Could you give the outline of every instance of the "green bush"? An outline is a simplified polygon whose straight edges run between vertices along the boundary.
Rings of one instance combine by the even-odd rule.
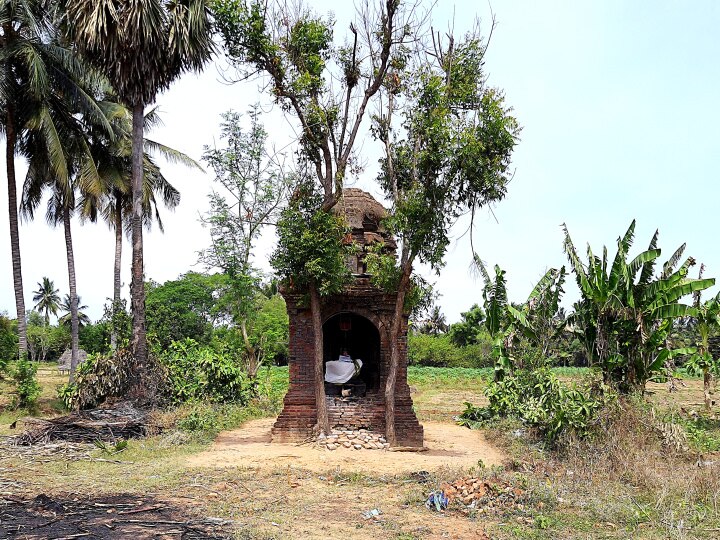
[[[15,405],[19,408],[33,408],[37,400],[41,393],[41,387],[37,380],[37,365],[25,359],[21,359],[17,363],[12,375],[16,385],[16,394]]]
[[[248,381],[241,368],[229,357],[191,339],[171,343],[169,349],[158,356],[151,355],[146,382],[158,397],[173,403],[201,401],[211,403],[244,403],[257,391],[255,381]],[[83,409],[99,405],[109,397],[122,397],[126,391],[133,375],[134,361],[132,354],[128,349],[121,349],[113,355],[91,354],[77,369],[74,383],[62,386],[57,393],[69,409]]]
[[[128,349],[120,349],[114,354],[89,354],[86,360],[78,365],[76,369],[74,382],[63,385],[58,388],[58,396],[70,410],[80,410],[97,406],[109,397],[118,397],[124,395],[127,389],[134,366],[134,358],[132,352]]]
[[[549,441],[554,441],[562,431],[570,431],[582,437],[587,435],[599,411],[616,397],[603,385],[574,385],[570,388],[564,384],[546,367],[533,370],[518,370],[511,375],[507,375],[500,381],[491,383],[485,391],[490,403],[487,407],[476,407],[466,402],[466,409],[460,416],[459,424],[474,428],[496,417],[516,417],[531,426],[538,428]]]
[[[0,377],[7,372],[9,362],[18,357],[18,341],[16,325],[16,321],[10,319],[4,314],[0,314]]]
[[[177,403],[192,401],[209,401],[214,403],[235,402],[245,402],[254,393],[255,383],[247,379],[240,366],[227,355],[206,346],[202,346],[192,339],[172,342],[168,349],[160,356],[160,360],[167,370],[171,399]]]
[[[482,342],[462,347],[455,345],[447,334],[434,336],[426,334],[410,334],[408,338],[408,359],[410,365],[434,367],[458,367],[477,368],[488,367],[492,365],[492,360],[490,356],[490,343]]]

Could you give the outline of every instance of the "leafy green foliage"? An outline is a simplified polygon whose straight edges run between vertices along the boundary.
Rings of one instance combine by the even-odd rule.
[[[239,364],[228,355],[201,344],[191,339],[174,342],[157,358],[153,358],[145,384],[153,385],[161,396],[173,403],[182,403],[190,401],[199,401],[213,403],[235,402],[244,403],[256,390],[255,383],[248,380]],[[129,349],[120,349],[114,354],[100,355],[88,355],[88,359],[77,367],[75,381],[60,388],[58,395],[70,409],[83,409],[99,405],[107,398],[125,396],[133,374],[135,360]]]
[[[449,241],[447,232],[458,216],[504,197],[510,176],[510,157],[519,133],[518,123],[505,105],[503,95],[495,89],[488,88],[482,69],[485,46],[479,38],[471,35],[462,41],[454,42],[436,57],[409,63],[395,76],[403,80],[398,88],[393,77],[386,81],[386,89],[393,97],[385,114],[375,118],[374,133],[385,145],[388,152],[381,162],[382,169],[379,179],[384,191],[394,202],[392,215],[388,220],[389,227],[407,246],[412,259],[417,258],[435,270],[440,269]],[[402,129],[396,133],[390,129],[395,99],[402,114]]]
[[[493,342],[493,354],[496,364],[496,378],[500,379],[518,364],[518,351],[523,349],[522,345],[527,344],[542,364],[546,361],[552,339],[565,325],[564,319],[557,316],[565,278],[565,268],[557,269],[550,268],[532,290],[525,303],[517,307],[508,302],[505,271],[496,265],[494,280],[489,274],[482,261],[476,258],[476,262],[482,274],[484,282],[483,295],[486,316],[485,326]],[[528,365],[533,365],[537,362],[531,361]]]
[[[189,338],[201,343],[209,344],[214,322],[222,318],[221,304],[218,300],[219,292],[226,286],[227,280],[222,274],[206,275],[193,272],[189,272],[172,281],[168,281],[161,285],[151,282],[147,284],[146,301],[146,314],[148,334],[151,341],[161,350],[169,347],[172,342]]]
[[[454,344],[449,335],[408,334],[408,363],[413,366],[479,368],[492,366],[493,362],[491,354],[491,343],[487,334],[482,333],[474,344],[461,347]]]
[[[483,323],[485,319],[485,312],[476,303],[466,312],[461,312],[461,322],[452,324],[449,329],[448,334],[452,342],[459,346],[465,346],[474,344],[478,342],[480,335],[484,328]]]
[[[161,356],[160,360],[167,370],[171,399],[175,402],[198,401],[207,401],[215,403],[230,402],[245,402],[253,390],[252,384],[248,381],[242,368],[227,355],[201,345],[189,338],[172,344]]]
[[[218,268],[223,271],[226,281],[220,299],[229,314],[242,340],[238,350],[242,352],[244,366],[249,377],[254,378],[263,360],[265,337],[258,335],[254,328],[261,304],[267,299],[260,293],[262,274],[254,265],[252,260],[255,244],[266,227],[276,221],[287,199],[291,181],[274,156],[269,155],[266,149],[267,133],[259,120],[260,111],[257,105],[249,111],[250,126],[247,132],[241,125],[241,116],[231,111],[223,115],[222,138],[228,144],[221,148],[205,148],[203,159],[214,169],[216,182],[223,187],[222,193],[215,191],[210,195],[210,209],[202,221],[210,227],[211,245],[200,253],[200,259],[209,269]],[[228,203],[225,193],[230,195]]]
[[[485,391],[490,403],[487,407],[476,407],[466,402],[466,409],[460,416],[459,424],[474,427],[499,416],[508,416],[517,417],[527,424],[538,428],[552,442],[564,431],[571,431],[580,436],[585,436],[589,433],[598,412],[615,398],[607,387],[589,385],[566,387],[547,367],[534,370],[517,370],[511,375],[506,375],[502,380],[491,383]]]
[[[287,359],[288,353],[289,327],[289,320],[284,299],[278,293],[263,301],[255,319],[250,339],[254,346],[262,351],[265,358],[272,359],[277,363]]]
[[[95,324],[87,324],[79,328],[79,347],[90,354],[101,353],[105,353],[109,350],[110,336],[110,326],[107,322],[101,321]]]
[[[18,408],[33,408],[41,392],[41,387],[37,379],[37,364],[29,361],[27,359],[21,358],[16,364],[12,376],[16,386],[15,395],[15,406]]]
[[[655,276],[655,266],[662,252],[657,248],[658,232],[654,234],[647,249],[630,260],[629,253],[634,238],[635,220],[618,240],[616,254],[611,263],[604,247],[602,258],[595,255],[588,245],[587,264],[582,263],[565,226],[564,247],[581,293],[581,300],[574,305],[575,311],[571,319],[577,334],[581,340],[591,361],[602,369],[606,381],[616,383],[623,392],[644,388],[646,382],[664,371],[666,361],[673,355],[667,344],[674,321],[680,317],[697,316],[698,308],[679,302],[683,297],[706,289],[715,283],[715,279],[692,279],[687,277],[689,268],[696,263],[691,256],[679,265],[685,246],[681,245],[664,264],[659,275]]]
[[[112,302],[104,304],[104,312],[100,324],[106,327],[109,334],[108,339],[112,342],[112,336],[114,332],[117,348],[124,348],[129,344],[132,330],[132,321],[131,316],[128,312],[126,304],[126,300],[122,299],[118,302]],[[107,348],[97,349],[93,352],[106,352]],[[90,352],[90,348],[86,348],[86,352]]]
[[[282,109],[295,117],[301,131],[299,155],[311,164],[317,181],[322,187],[325,212],[338,202],[360,126],[371,99],[379,90],[395,55],[401,52],[405,43],[411,41],[412,25],[403,23],[406,16],[409,24],[412,10],[403,11],[403,3],[379,1],[377,5],[364,11],[351,28],[352,34],[343,46],[337,47],[333,41],[334,19],[320,15],[305,6],[290,6],[279,3],[267,3],[260,0],[214,0],[213,7],[216,27],[225,47],[228,57],[243,78],[261,73],[269,79],[268,89]]]
[[[27,332],[27,337],[28,355],[30,360],[41,362],[57,360],[63,353],[70,343],[70,333],[68,328],[64,326],[53,326],[45,325],[44,320],[40,317],[40,325],[35,324],[37,321],[30,317],[28,321]]]
[[[17,326],[16,321],[11,320],[4,314],[0,314],[0,378],[6,372],[9,362],[18,357],[18,345]]]
[[[305,291],[314,282],[322,296],[339,292],[351,276],[345,262],[345,256],[354,252],[354,246],[346,242],[347,225],[342,217],[328,212],[321,211],[322,198],[310,183],[304,182],[297,187],[295,194],[287,208],[283,211],[277,226],[278,243],[270,261],[278,274],[294,290]]]

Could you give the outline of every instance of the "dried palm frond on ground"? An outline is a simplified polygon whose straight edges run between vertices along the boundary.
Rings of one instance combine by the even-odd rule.
[[[67,385],[63,391],[63,399],[68,407],[75,411],[99,406],[108,399],[126,396],[137,371],[136,360],[130,349],[120,349],[113,354],[105,355],[94,355],[78,366],[74,383]],[[156,358],[152,356],[148,359],[144,374],[144,400],[151,406],[161,400],[167,389],[166,384],[167,377],[166,370]]]
[[[122,439],[144,437],[150,431],[150,423],[147,411],[137,408],[131,403],[124,402],[111,408],[102,408],[72,413],[68,415],[50,419],[25,418],[21,421],[27,426],[25,432],[11,439],[12,444],[25,446],[59,440],[80,443],[92,443],[96,441],[109,441],[113,442]]]
[[[52,495],[40,494],[33,498],[10,496],[0,496],[0,537],[47,538],[98,538],[106,539],[145,538],[220,539],[232,538],[231,521],[215,518],[194,519],[188,516],[188,508],[179,507],[173,503],[152,498],[122,494],[93,499],[68,495]]]

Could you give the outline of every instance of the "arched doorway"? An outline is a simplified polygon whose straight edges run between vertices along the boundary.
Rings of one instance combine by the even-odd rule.
[[[381,350],[379,331],[371,321],[366,318],[355,313],[346,312],[337,314],[329,318],[323,325],[323,356],[324,362],[338,359],[343,349],[347,349],[349,355],[354,359],[361,359],[363,364],[355,383],[364,385],[364,391],[368,393],[378,393],[380,377],[379,371]],[[326,393],[333,394],[337,388],[326,385]]]

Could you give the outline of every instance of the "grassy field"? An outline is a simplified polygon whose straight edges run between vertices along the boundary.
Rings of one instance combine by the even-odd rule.
[[[151,496],[188,513],[233,520],[236,538],[253,539],[286,538],[388,538],[398,540],[434,538],[717,538],[720,534],[720,473],[716,464],[720,457],[720,424],[716,415],[702,413],[702,381],[688,377],[676,393],[668,394],[665,385],[651,383],[646,401],[615,412],[620,419],[602,441],[580,441],[566,446],[563,452],[548,451],[525,427],[508,419],[486,430],[486,437],[508,455],[506,467],[492,470],[439,470],[416,476],[360,473],[351,469],[313,473],[287,465],[273,471],[242,468],[190,468],[185,459],[206,449],[216,434],[250,419],[277,414],[287,387],[287,368],[270,368],[260,377],[263,396],[247,407],[194,405],[163,412],[156,421],[166,430],[145,440],[131,440],[126,450],[112,456],[90,445],[85,457],[23,453],[0,447],[0,491],[3,495],[33,497],[39,494],[98,497],[119,494]],[[493,374],[490,369],[411,368],[407,371],[416,410],[421,421],[452,422],[467,400],[477,405],[484,403],[483,391]],[[498,482],[508,482],[529,493],[525,506],[487,515],[476,510],[438,514],[423,507],[428,493],[440,484],[471,473]],[[0,434],[15,434],[8,424],[29,413],[45,416],[61,414],[61,405],[55,397],[55,388],[65,380],[55,369],[44,367],[39,371],[43,392],[37,411],[9,411],[9,385],[0,382]],[[656,433],[664,425],[677,425],[686,436],[688,449],[679,453],[659,444]],[[589,370],[560,368],[557,375],[572,382],[586,376]],[[361,512],[375,507],[384,511],[381,519],[364,520]]]

